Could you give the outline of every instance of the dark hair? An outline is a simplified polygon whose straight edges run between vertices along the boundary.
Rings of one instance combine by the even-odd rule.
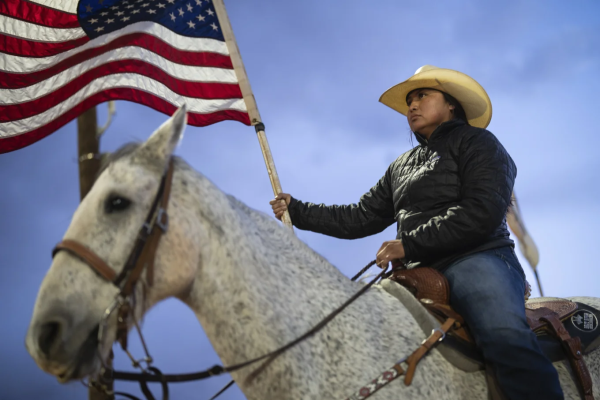
[[[469,125],[468,118],[467,120],[466,114],[461,104],[452,96],[447,93],[440,91],[443,95],[446,102],[455,107],[452,111],[454,117],[463,121],[468,125]]]

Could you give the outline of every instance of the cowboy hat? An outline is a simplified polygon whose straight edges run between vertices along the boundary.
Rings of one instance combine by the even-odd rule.
[[[428,88],[435,89],[453,96],[461,105],[471,126],[483,128],[487,127],[492,117],[492,105],[487,93],[479,83],[467,75],[454,70],[439,68],[428,64],[418,69],[412,77],[392,87],[382,94],[379,101],[406,116],[409,108],[406,102],[407,95],[413,90],[421,88]]]

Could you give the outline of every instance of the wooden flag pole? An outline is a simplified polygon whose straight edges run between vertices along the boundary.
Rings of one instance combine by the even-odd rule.
[[[78,129],[78,149],[80,193],[80,198],[82,201],[92,187],[100,167],[100,160],[97,116],[96,107],[92,107],[79,116],[77,121]],[[88,396],[89,400],[113,400],[114,396],[102,392],[93,387],[89,387],[88,392]],[[113,391],[113,387],[112,382],[100,382],[106,386],[109,393]],[[112,359],[106,361],[110,367],[112,364]]]
[[[224,5],[223,0],[213,0],[213,4],[229,51],[232,62],[249,115],[252,124],[255,128],[267,169],[275,197],[282,192],[281,186],[270,148],[265,133],[265,128],[259,113],[241,57]],[[287,210],[282,217],[282,222],[288,227],[293,230],[291,219]]]
[[[512,198],[512,204],[507,214],[506,219],[511,230],[518,239],[520,249],[523,254],[532,268],[542,297],[544,296],[540,278],[537,269],[539,261],[539,252],[535,243],[527,231],[522,217],[515,193],[513,191]]]

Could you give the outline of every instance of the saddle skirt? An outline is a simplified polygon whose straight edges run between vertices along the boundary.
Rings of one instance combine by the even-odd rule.
[[[564,360],[568,357],[559,341],[544,328],[545,323],[539,320],[544,310],[549,310],[557,313],[564,327],[571,337],[580,337],[583,355],[587,354],[600,347],[600,329],[597,329],[600,318],[600,311],[588,305],[559,298],[546,297],[529,299],[525,304],[526,312],[530,326],[537,336],[541,348],[546,356],[553,362]],[[466,340],[463,336],[449,335],[437,348],[444,358],[456,367],[466,372],[473,372],[485,369],[485,363],[479,350],[472,341]],[[426,336],[441,326],[440,321],[426,308],[427,300],[423,302],[415,297],[415,292],[390,279],[381,280],[380,287],[398,299],[416,320]],[[433,293],[445,293],[445,289],[441,290],[436,283]]]

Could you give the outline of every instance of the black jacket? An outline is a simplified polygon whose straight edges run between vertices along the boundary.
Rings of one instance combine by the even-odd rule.
[[[397,238],[402,240],[406,255],[405,262],[409,268],[421,265],[442,268],[454,260],[467,254],[508,245],[514,246],[507,229],[505,216],[509,206],[517,169],[508,153],[492,133],[484,129],[472,127],[457,119],[442,124],[433,132],[428,141],[415,134],[420,144],[399,157],[390,165],[385,174],[373,188],[363,196],[357,204],[328,206],[302,202],[292,198],[289,209],[293,224],[298,228],[340,238],[355,239],[378,233],[393,223],[397,222]]]

